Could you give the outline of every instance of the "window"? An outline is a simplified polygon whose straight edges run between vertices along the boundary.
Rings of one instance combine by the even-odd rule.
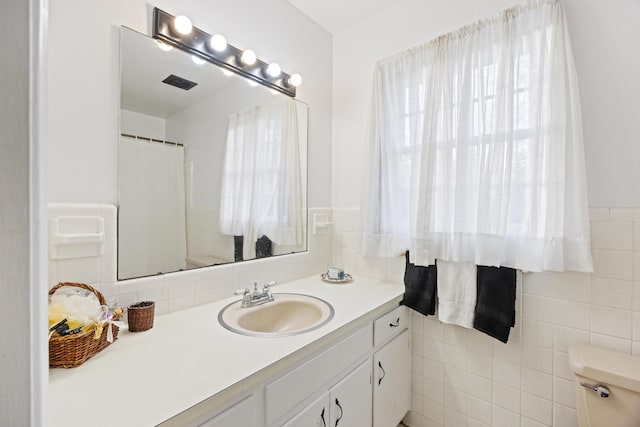
[[[245,242],[254,242],[264,234],[273,242],[283,245],[298,245],[303,243],[304,234],[302,213],[300,209],[302,205],[302,194],[296,104],[292,101],[257,107],[230,116],[227,136],[220,210],[220,230],[222,234],[238,236],[243,235]],[[243,257],[247,259],[255,257],[253,244],[245,244]]]
[[[363,205],[363,253],[374,256],[394,256],[409,248],[416,263],[426,265],[437,259],[498,266],[502,265],[534,271],[569,269],[588,272],[592,269],[579,103],[572,59],[561,3],[550,0],[508,10],[502,15],[439,38],[407,53],[379,63],[376,68],[368,176]]]

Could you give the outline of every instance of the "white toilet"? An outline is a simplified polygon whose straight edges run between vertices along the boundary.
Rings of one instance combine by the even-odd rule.
[[[570,347],[568,355],[570,368],[575,373],[576,403],[579,427],[640,427],[640,357],[635,357],[630,355],[585,345],[575,345]]]

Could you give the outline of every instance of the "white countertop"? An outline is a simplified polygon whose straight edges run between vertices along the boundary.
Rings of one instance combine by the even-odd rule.
[[[116,342],[79,367],[70,369],[49,369],[49,425],[62,427],[85,426],[135,426],[156,425],[213,396],[229,390],[236,384],[300,350],[321,340],[341,328],[383,306],[399,301],[404,290],[403,286],[359,277],[349,284],[328,284],[314,276],[276,286],[274,293],[296,292],[316,296],[332,304],[336,315],[327,325],[307,333],[288,337],[266,338],[249,337],[230,332],[218,324],[218,311],[239,297],[231,298],[156,317],[153,329],[140,333],[131,333],[122,329]]]

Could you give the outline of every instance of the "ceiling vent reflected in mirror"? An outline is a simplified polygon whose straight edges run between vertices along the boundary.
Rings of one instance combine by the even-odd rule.
[[[189,80],[175,75],[171,74],[162,81],[162,82],[180,89],[187,91],[195,87],[198,83]]]

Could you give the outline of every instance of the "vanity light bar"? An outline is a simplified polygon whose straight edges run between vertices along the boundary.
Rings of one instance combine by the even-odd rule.
[[[244,51],[227,43],[225,50],[218,51],[211,47],[210,42],[212,36],[194,26],[186,35],[179,32],[174,27],[175,17],[155,7],[153,13],[153,38],[179,48],[230,71],[234,72],[254,81],[291,97],[296,97],[296,81],[300,76],[294,73],[294,80],[292,76],[282,71],[274,77],[275,72],[268,73],[269,64],[257,59],[250,65],[245,65],[240,59]]]

